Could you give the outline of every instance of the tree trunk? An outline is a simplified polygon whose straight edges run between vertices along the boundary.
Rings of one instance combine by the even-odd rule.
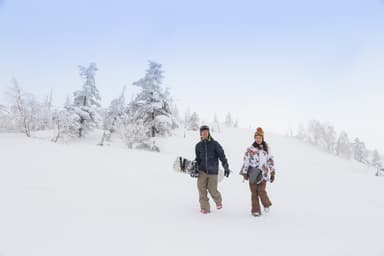
[[[23,117],[23,121],[25,133],[26,133],[27,137],[31,137],[30,130],[28,123],[25,117]]]
[[[83,135],[83,124],[85,120],[82,118],[80,120],[79,137],[81,138]]]
[[[106,132],[104,131],[100,142],[96,145],[100,146],[104,146],[105,136],[106,138]]]
[[[156,129],[154,123],[155,118],[155,114],[153,110],[152,112],[152,122],[153,124],[151,128],[152,129],[151,133],[152,137],[155,137],[156,135]]]
[[[60,136],[61,131],[60,128],[60,123],[61,122],[57,121],[57,128],[58,130],[56,136],[51,140],[56,143],[57,143],[58,140]]]

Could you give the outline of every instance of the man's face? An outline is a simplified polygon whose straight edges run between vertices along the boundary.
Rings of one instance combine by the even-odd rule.
[[[257,144],[261,144],[263,141],[263,137],[259,135],[257,135],[256,137],[255,135],[255,140]]]
[[[204,139],[208,139],[209,135],[209,131],[208,130],[205,130],[201,131],[201,138]]]

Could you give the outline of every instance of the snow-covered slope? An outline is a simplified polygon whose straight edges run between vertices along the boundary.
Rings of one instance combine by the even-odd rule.
[[[275,155],[277,170],[277,181],[267,187],[274,205],[269,215],[256,218],[250,216],[250,193],[247,185],[238,174],[244,150],[252,140],[252,130],[232,129],[214,135],[224,147],[234,174],[219,185],[224,201],[224,209],[205,216],[199,214],[196,180],[172,171],[172,162],[177,154],[192,158],[198,134],[188,132],[185,139],[181,131],[177,136],[159,142],[164,152],[156,153],[129,150],[119,146],[98,147],[89,141],[65,144],[56,144],[40,139],[29,139],[17,134],[0,134],[0,256],[121,255],[243,255],[249,254],[264,255],[384,255],[383,235],[384,223],[384,179],[373,176],[373,171],[357,163],[337,158],[290,138],[271,134],[266,136]]]

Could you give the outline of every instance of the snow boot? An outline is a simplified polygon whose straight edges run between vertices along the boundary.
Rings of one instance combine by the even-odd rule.
[[[252,212],[252,216],[256,217],[260,217],[261,215],[261,213],[259,212]]]
[[[222,203],[216,205],[217,210],[221,210],[223,207]]]
[[[201,209],[200,213],[205,215],[210,213],[210,211],[209,210]]]

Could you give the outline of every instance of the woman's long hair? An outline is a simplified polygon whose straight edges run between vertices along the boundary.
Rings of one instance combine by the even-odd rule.
[[[263,140],[261,144],[257,144],[256,141],[252,144],[255,148],[265,150],[268,154],[269,152],[268,144],[264,141],[264,137]]]

